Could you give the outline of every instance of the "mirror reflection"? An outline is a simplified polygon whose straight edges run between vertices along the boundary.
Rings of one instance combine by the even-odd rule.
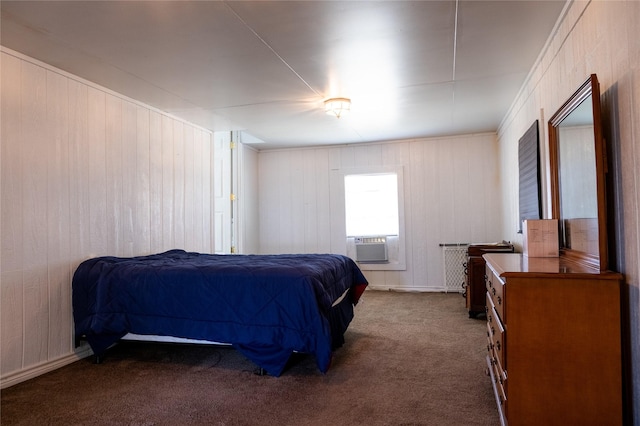
[[[558,183],[560,195],[560,210],[562,243],[564,247],[594,255],[598,255],[598,213],[594,130],[592,110],[592,99],[590,95],[557,126],[558,136]]]
[[[569,98],[549,120],[549,151],[551,202],[551,218],[558,219],[560,230],[560,254],[566,258],[603,271],[608,269],[608,252],[606,206],[605,185],[606,187],[604,148],[602,133],[599,86],[596,74],[591,74],[575,93]]]

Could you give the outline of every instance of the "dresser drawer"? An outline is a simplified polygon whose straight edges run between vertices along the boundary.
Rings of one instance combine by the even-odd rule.
[[[496,275],[491,268],[487,264],[486,271],[486,284],[487,292],[493,302],[495,309],[503,323],[508,323],[505,317],[504,300],[505,302],[504,293],[504,284],[502,280],[498,277]]]
[[[488,294],[487,297],[487,332],[491,341],[490,345],[494,352],[496,358],[500,364],[502,370],[505,366],[505,362],[506,358],[505,353],[506,348],[505,341],[506,335],[505,330],[499,318],[492,300]]]
[[[500,422],[501,426],[505,426],[507,424],[506,419],[506,413],[507,415],[506,406],[506,394],[505,389],[501,386],[499,381],[496,375],[495,362],[490,356],[486,356],[487,368],[487,375],[490,376],[495,399],[499,410],[500,418]]]
[[[507,399],[506,385],[506,381],[502,377],[497,364],[494,364],[494,373],[495,387],[497,394],[497,400],[502,416],[506,418],[506,412],[507,414],[506,406],[508,402]]]
[[[491,328],[487,323],[487,355],[490,360],[492,365],[498,365],[500,373],[504,376],[504,373],[501,362],[499,358],[499,354],[496,350],[496,344],[492,332]]]

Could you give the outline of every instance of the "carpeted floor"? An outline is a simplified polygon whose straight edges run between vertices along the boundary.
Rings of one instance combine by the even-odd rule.
[[[345,336],[346,344],[336,351],[329,373],[323,375],[317,370],[313,356],[295,355],[286,371],[279,378],[254,375],[255,366],[232,348],[201,346],[136,343],[121,344],[112,349],[103,364],[95,365],[87,359],[1,391],[0,420],[2,425],[374,425],[497,425],[499,420],[489,378],[485,375],[486,325],[485,321],[468,318],[461,294],[383,292],[367,291],[356,308],[356,316]]]

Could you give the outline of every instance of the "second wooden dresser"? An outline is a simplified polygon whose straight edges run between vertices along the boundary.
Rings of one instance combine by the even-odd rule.
[[[594,425],[622,425],[622,387],[620,295],[621,274],[609,272],[601,272],[557,258],[529,258],[520,254],[485,254],[487,298],[488,373],[491,377],[502,423],[510,426],[567,424]]]

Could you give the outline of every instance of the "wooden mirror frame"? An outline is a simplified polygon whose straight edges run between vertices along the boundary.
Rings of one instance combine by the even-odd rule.
[[[598,269],[602,271],[608,270],[608,254],[606,206],[604,141],[602,135],[600,92],[596,74],[592,74],[582,85],[562,106],[551,118],[548,123],[549,142],[550,179],[552,219],[558,219],[560,233],[563,229],[561,216],[559,162],[558,154],[559,144],[559,132],[558,128],[561,122],[587,98],[591,95],[592,103],[592,111],[595,151],[598,240],[598,255],[591,254],[563,246],[564,237],[560,241],[560,254],[570,260],[576,261]]]

